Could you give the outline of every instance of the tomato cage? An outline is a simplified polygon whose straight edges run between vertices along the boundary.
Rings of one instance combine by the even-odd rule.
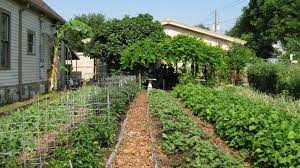
[[[69,90],[58,93],[60,95],[47,99],[39,99],[30,106],[24,107],[11,111],[9,115],[0,116],[0,167],[54,167],[58,165],[65,165],[65,167],[70,167],[80,160],[72,160],[72,158],[80,158],[79,154],[85,155],[81,158],[87,157],[84,153],[84,149],[88,149],[89,145],[95,148],[104,149],[108,148],[113,145],[119,116],[122,115],[123,110],[135,93],[136,83],[135,76],[106,76],[82,86],[82,87],[75,90]],[[104,134],[103,129],[111,128],[111,134]],[[95,149],[94,153],[96,158],[99,153]]]

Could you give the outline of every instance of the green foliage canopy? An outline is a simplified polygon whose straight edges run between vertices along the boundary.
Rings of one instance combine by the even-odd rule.
[[[195,38],[187,35],[179,35],[172,38],[169,38],[163,41],[161,45],[161,49],[165,59],[170,62],[182,61],[185,62],[196,62],[203,65],[203,64],[220,65],[221,65],[220,60],[225,56],[225,52],[221,48],[214,46],[209,45],[199,38]]]
[[[105,16],[103,14],[97,13],[93,13],[89,14],[85,14],[79,15],[74,17],[74,20],[76,20],[86,24],[87,25],[88,25],[93,32],[97,32],[97,31],[101,30],[104,25],[105,20]],[[84,50],[84,45],[82,41],[82,40],[86,38],[88,38],[92,37],[75,30],[69,30],[69,31],[65,33],[65,39],[69,45],[71,50],[74,51],[83,52]]]
[[[229,35],[237,37],[241,37],[248,41],[247,45],[256,51],[257,56],[264,58],[270,57],[274,52],[272,45],[278,41],[282,41],[284,46],[290,43],[285,38],[292,38],[298,41],[300,40],[300,31],[299,33],[300,25],[300,0],[251,0],[248,7],[244,8],[242,16],[238,20],[236,24],[228,34]]]
[[[94,58],[100,58],[103,62],[107,63],[108,69],[120,69],[120,60],[121,54],[128,46],[137,42],[142,41],[146,39],[150,39],[154,41],[160,41],[165,37],[165,33],[163,32],[163,28],[158,21],[154,21],[152,16],[148,14],[139,14],[138,16],[134,17],[125,16],[124,18],[120,19],[115,19],[107,21],[102,29],[98,31],[92,40],[85,48],[86,53]]]
[[[247,63],[252,62],[250,61],[256,57],[254,51],[250,49],[239,44],[233,44],[230,48],[228,52],[228,56],[226,58],[226,62],[229,70],[238,70],[238,71],[242,69],[246,66]]]
[[[131,45],[122,52],[121,59],[122,68],[126,69],[135,70],[145,70],[151,63],[155,63],[161,56],[159,52],[159,44],[148,39],[141,41]]]
[[[189,62],[190,63],[195,63],[200,65],[204,65],[208,66],[208,74],[207,74],[209,78],[215,76],[216,72],[224,68],[225,64],[224,59],[226,55],[226,52],[218,46],[212,46],[206,43],[200,38],[196,38],[186,35],[179,35],[172,38],[168,38],[161,43],[161,51],[163,54],[164,59],[168,62],[179,62],[181,61],[185,63]]]

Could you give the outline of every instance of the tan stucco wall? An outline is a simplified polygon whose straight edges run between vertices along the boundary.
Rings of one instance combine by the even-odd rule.
[[[81,72],[82,78],[83,79],[85,80],[89,80],[93,78],[94,74],[94,59],[92,59],[89,57],[84,56],[83,53],[77,53],[78,57],[79,55],[79,61],[78,59],[76,64],[76,60],[73,60],[72,63],[73,68],[73,72]],[[76,67],[77,65],[77,69]]]
[[[164,25],[164,32],[169,36],[173,37],[177,35],[182,34],[190,35],[197,38],[202,38],[205,42],[214,46],[220,45],[224,50],[228,50],[232,42],[226,41],[225,40],[214,37],[207,35],[196,32],[189,30],[174,26],[170,25]]]

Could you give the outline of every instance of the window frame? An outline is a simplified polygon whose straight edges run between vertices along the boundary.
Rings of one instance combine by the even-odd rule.
[[[27,33],[27,43],[26,41],[27,47],[27,54],[30,55],[36,55],[37,46],[35,45],[37,45],[36,32],[32,30],[29,30],[28,28]],[[29,49],[29,36],[30,34],[33,35],[33,39],[32,46],[33,44],[32,49],[34,51],[30,52]]]
[[[7,61],[7,65],[3,66],[3,68],[0,64],[0,70],[10,70],[11,68],[11,12],[8,11],[2,8],[0,8],[0,18],[2,18],[2,13],[3,13],[8,16],[8,31],[7,29],[8,35],[8,48]],[[0,45],[1,47],[2,40],[0,37]],[[2,29],[0,26],[0,33]]]

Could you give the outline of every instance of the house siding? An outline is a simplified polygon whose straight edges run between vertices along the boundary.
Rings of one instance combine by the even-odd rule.
[[[0,8],[10,13],[10,69],[8,70],[0,70],[0,87],[4,87],[8,86],[17,85],[18,81],[18,56],[19,52],[18,48],[18,39],[19,21],[19,17],[18,15],[20,7],[18,4],[13,1],[7,0],[1,0],[0,4]]]
[[[203,34],[189,30],[178,27],[171,25],[164,25],[164,32],[168,35],[172,37],[177,36],[175,35],[183,34],[190,35],[197,38],[202,38],[204,42],[205,42],[211,45],[215,46],[219,45],[221,47],[225,50],[228,50],[230,46],[231,44],[232,46],[232,42],[227,41],[217,38],[204,34]]]
[[[55,28],[51,20],[44,17],[39,13],[30,9],[28,9],[23,12],[22,17],[22,22],[23,26],[22,31],[22,75],[23,93],[22,98],[25,99],[30,98],[35,95],[40,93],[44,93],[47,89],[48,74],[47,72],[51,66],[51,47],[53,46],[50,42],[49,38],[52,38],[55,33]],[[0,0],[0,8],[10,13],[10,56],[11,62],[9,70],[0,70],[0,106],[2,101],[9,98],[13,100],[17,100],[18,96],[18,87],[19,83],[18,72],[19,46],[19,10],[23,7],[18,3],[11,0]],[[27,51],[27,35],[28,31],[33,31],[35,34],[35,54],[28,54]],[[44,57],[44,62],[40,62],[40,57]]]

